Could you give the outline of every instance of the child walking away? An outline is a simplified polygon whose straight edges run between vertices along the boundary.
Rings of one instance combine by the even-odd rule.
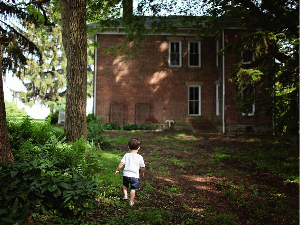
[[[142,156],[137,153],[140,149],[141,141],[135,138],[131,138],[128,143],[128,148],[130,152],[131,153],[126,153],[122,159],[115,173],[116,177],[119,173],[121,168],[125,165],[125,167],[123,171],[123,188],[124,200],[128,200],[129,199],[130,201],[130,206],[134,206],[134,200],[136,192],[139,188],[139,178],[144,176],[145,166],[145,164]],[[130,185],[130,199],[128,198],[128,193],[129,183]],[[139,175],[139,173],[140,168],[141,169],[141,173]]]

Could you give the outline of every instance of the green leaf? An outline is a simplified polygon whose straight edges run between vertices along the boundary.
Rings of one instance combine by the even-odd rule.
[[[72,197],[73,196],[69,196],[64,200],[64,204],[65,203],[71,199]]]
[[[40,185],[40,186],[44,186],[45,184],[49,183],[49,182],[48,178],[46,181],[46,179],[42,181]]]
[[[17,175],[18,171],[11,171],[11,177],[13,178]]]
[[[18,198],[16,198],[12,209],[10,213],[7,218],[9,219],[13,218],[16,214],[17,210],[19,206],[18,202]]]
[[[6,209],[0,209],[0,215],[5,214],[6,213]]]
[[[48,190],[51,192],[53,192],[58,189],[58,186],[55,184],[49,184],[48,186]]]
[[[43,186],[41,189],[41,193],[43,193],[49,188],[47,186]]]
[[[55,190],[53,194],[55,198],[56,196],[56,198],[60,196],[62,192],[61,191],[57,186],[56,192]]]
[[[60,182],[59,184],[58,182],[58,185],[66,189],[70,189],[70,185],[69,184],[64,182]]]
[[[2,190],[2,194],[5,196],[7,193],[8,187],[3,187]]]

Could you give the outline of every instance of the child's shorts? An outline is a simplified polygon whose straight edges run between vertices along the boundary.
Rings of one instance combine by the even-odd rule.
[[[123,185],[128,188],[129,188],[129,183],[130,185],[131,190],[138,190],[139,188],[139,178],[129,177],[123,176]]]

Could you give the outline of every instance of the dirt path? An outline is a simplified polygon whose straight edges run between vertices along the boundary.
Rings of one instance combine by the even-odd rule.
[[[235,159],[234,154],[241,151],[246,151],[253,143],[247,142],[245,138],[240,136],[227,136],[215,134],[203,134],[172,132],[149,132],[129,132],[117,133],[113,132],[104,133],[112,139],[121,135],[128,138],[135,137],[141,139],[142,145],[140,153],[144,156],[147,170],[145,176],[141,181],[141,193],[137,194],[135,207],[148,207],[163,208],[172,212],[174,216],[167,223],[172,224],[210,224],[298,224],[299,216],[295,216],[299,207],[299,186],[295,184],[285,183],[278,176],[256,169],[256,165],[247,162],[243,163]],[[217,153],[219,148],[228,149],[228,154]],[[116,146],[124,150],[124,143]]]

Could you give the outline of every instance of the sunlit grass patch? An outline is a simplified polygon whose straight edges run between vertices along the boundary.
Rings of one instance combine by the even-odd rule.
[[[171,138],[167,136],[158,136],[157,138],[152,141],[157,142],[170,141],[171,139]]]
[[[179,194],[181,191],[179,187],[173,186],[169,187],[169,186],[164,187],[167,189],[167,193],[170,194],[174,193]]]
[[[169,172],[168,167],[161,167],[157,169],[157,173],[160,174],[164,175],[169,174]]]
[[[231,158],[231,156],[227,154],[216,152],[215,153],[211,153],[213,154],[211,155],[214,160],[216,161],[220,161],[226,159]]]
[[[169,159],[171,160],[170,161],[174,164],[178,166],[183,167],[183,168],[186,167],[187,163],[186,161],[182,159],[178,159],[174,157],[173,157]]]
[[[124,144],[125,148],[128,143],[129,139],[129,138],[125,136],[121,135],[122,136],[118,136],[111,140],[111,142],[119,144]]]
[[[121,185],[122,179],[122,175],[116,176],[114,175],[116,169],[122,158],[122,154],[118,154],[118,153],[114,151],[115,152],[102,152],[101,154],[100,161],[102,165],[101,170],[101,172],[97,174],[98,179],[99,177],[100,183],[99,185],[108,186],[106,185],[111,185],[115,186],[117,185]]]
[[[176,134],[174,137],[175,139],[183,141],[193,141],[198,139],[192,135],[190,135],[183,133],[179,133],[181,134]]]
[[[211,154],[211,157],[214,162],[219,162],[219,164],[222,160],[231,158],[231,155],[228,153],[232,153],[232,150],[228,148],[220,148],[217,147],[213,148],[215,152]]]

